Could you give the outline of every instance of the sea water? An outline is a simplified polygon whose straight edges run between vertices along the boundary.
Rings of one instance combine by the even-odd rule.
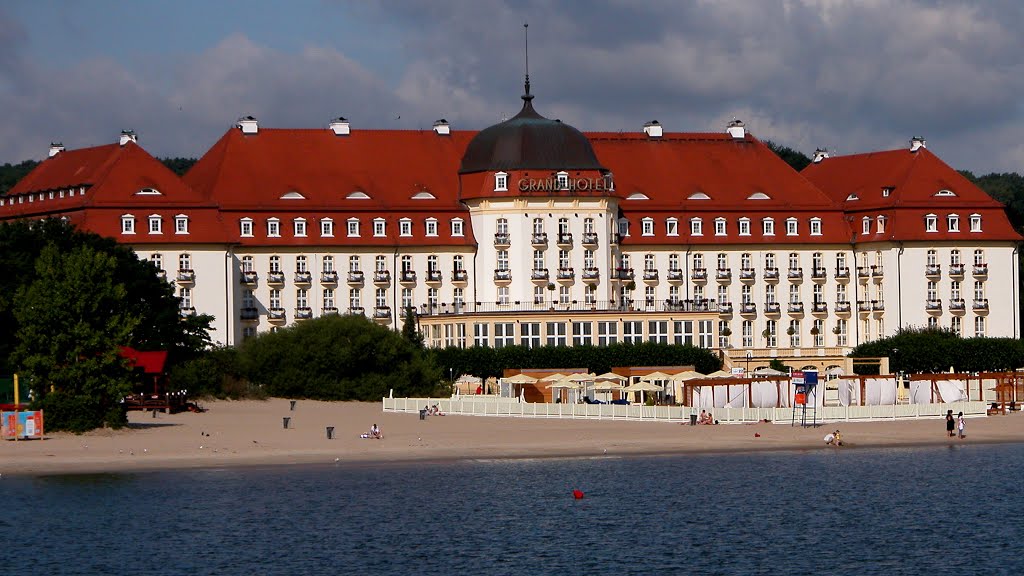
[[[939,448],[845,449],[793,452],[594,459],[476,460],[384,465],[323,465],[0,478],[0,568],[6,574],[428,574],[858,574],[915,575],[1024,574],[1024,504],[1020,476],[1024,445],[956,445]],[[582,500],[573,499],[574,488],[586,494]]]

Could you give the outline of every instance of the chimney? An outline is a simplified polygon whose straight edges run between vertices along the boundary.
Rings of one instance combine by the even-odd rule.
[[[350,123],[345,117],[339,117],[329,122],[329,129],[333,131],[336,136],[346,136],[350,134]]]
[[[661,138],[663,135],[663,128],[657,120],[653,120],[644,124],[643,129],[644,133],[650,138]]]
[[[246,116],[239,119],[236,125],[240,129],[243,134],[258,134],[258,121],[252,116]]]
[[[816,164],[821,162],[821,161],[830,157],[828,150],[819,148],[815,150],[813,157],[812,162]]]
[[[450,135],[450,126],[447,120],[442,118],[433,123],[433,130],[439,135]]]
[[[743,122],[737,119],[733,119],[727,126],[726,132],[734,139],[745,139],[745,126]]]
[[[926,141],[921,137],[915,136],[910,139],[911,148],[910,146],[910,152],[915,152],[921,148],[926,148]]]
[[[64,145],[59,142],[52,142],[49,149],[48,157],[51,158],[64,151],[65,149]]]
[[[137,144],[137,136],[134,131],[130,130],[122,130],[120,135],[119,142],[120,146],[125,146],[129,141]]]

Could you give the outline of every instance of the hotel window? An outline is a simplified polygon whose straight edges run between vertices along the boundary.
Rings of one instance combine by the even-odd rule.
[[[645,286],[645,305],[649,307],[654,306],[655,301],[656,293],[655,287],[651,286]]]
[[[403,272],[409,272],[413,270],[412,263],[412,259],[411,255],[403,255],[400,260],[401,270]],[[358,258],[357,256],[353,258]]]
[[[241,272],[254,272],[254,260],[252,256],[247,255],[241,258]]]
[[[180,309],[189,309],[193,308],[192,297],[192,292],[191,288],[183,287],[179,289]]]
[[[155,253],[150,256],[150,261],[159,272],[163,272],[164,270],[163,266],[162,255],[158,253]],[[249,258],[251,262],[251,257],[249,257]]]
[[[464,257],[461,255],[453,255],[453,271],[460,271],[464,270]]]
[[[533,291],[533,304],[538,305],[543,304],[545,300],[545,288],[542,286],[534,286]]]
[[[430,310],[437,310],[439,302],[438,292],[438,288],[428,288],[427,295],[427,304]]]
[[[413,297],[413,293],[411,288],[403,288],[401,291],[401,298],[402,306],[403,310],[407,310],[415,306]]]
[[[929,302],[936,301],[937,299],[937,282],[933,281],[927,281],[926,297]]]
[[[432,218],[428,218],[425,222],[425,235],[429,237],[436,237],[438,234],[438,223],[436,219]]]
[[[741,253],[741,269],[751,269],[751,257],[750,253]]]
[[[307,257],[304,255],[300,255],[296,257],[296,272],[303,273],[308,272],[307,261]]]
[[[242,298],[242,309],[251,309],[256,307],[256,302],[254,292],[251,290],[247,289],[243,291]]]
[[[763,333],[767,347],[773,348],[777,346],[777,321],[773,320],[768,320],[766,323],[766,327]]]
[[[751,233],[751,223],[749,218],[744,218],[738,219],[738,234],[741,236],[749,236]]]
[[[590,322],[572,322],[573,342],[573,346],[590,345],[593,343],[592,334],[593,324]]]
[[[360,221],[356,218],[349,218],[346,223],[346,232],[348,237],[360,237]]]
[[[789,254],[788,259],[789,269],[796,269],[800,268],[799,254],[795,252]]]
[[[296,308],[308,308],[308,293],[307,289],[301,288],[296,290]]]
[[[330,255],[326,255],[322,257],[322,271],[326,273],[334,272],[334,257]]]
[[[796,304],[801,302],[800,286],[795,284],[791,284],[789,290],[789,302],[792,304]]]
[[[976,266],[985,266],[985,260],[984,251],[981,249],[976,249],[973,254],[973,264]]]
[[[617,223],[618,234],[622,237],[626,237],[630,235],[630,230],[629,221],[625,218],[620,218]]]
[[[789,335],[789,346],[795,348],[801,346],[801,325],[800,321],[796,319],[791,319],[787,331],[787,335]]]
[[[586,234],[591,234],[595,233],[595,224],[593,218],[588,217],[584,218],[583,225],[583,232]]]
[[[403,218],[399,220],[399,235],[403,237],[408,237],[412,235],[412,221],[407,218]]]
[[[728,261],[726,253],[717,253],[717,269],[724,270],[728,269]]]
[[[427,270],[431,272],[438,271],[438,257],[435,255],[429,255],[427,259]]]
[[[508,220],[505,218],[498,218],[496,222],[496,234],[508,234]]]
[[[947,215],[947,228],[949,232],[959,232],[959,216],[955,214]]]
[[[520,339],[520,343],[523,347],[532,348],[539,347],[541,344],[541,323],[537,322],[525,322],[520,325],[521,332]]]
[[[847,288],[846,284],[836,284],[836,298],[837,302],[848,302]]]
[[[240,220],[240,236],[245,237],[253,237],[253,220],[249,218],[244,218]]]
[[[148,217],[149,233],[152,234],[162,234],[162,220],[161,216],[157,215],[151,215]]]
[[[584,269],[591,269],[595,268],[595,251],[589,249],[584,251]]]
[[[712,328],[713,324],[711,320],[701,320],[697,322],[698,330],[698,346],[705,348],[713,348],[713,337]]]
[[[668,321],[662,320],[650,320],[648,323],[648,341],[651,342],[664,344],[668,344],[669,339],[668,328]]]
[[[569,251],[565,250],[559,250],[558,259],[558,264],[560,269],[567,269],[571,268],[570,255]]]
[[[982,316],[976,316],[974,320],[974,337],[986,337],[986,318]]]
[[[727,222],[725,218],[716,218],[714,222],[715,232],[715,236],[723,236],[727,235]]]
[[[954,266],[961,264],[961,255],[960,250],[954,249],[950,252],[950,264]]]
[[[675,218],[669,218],[666,222],[666,236],[678,236],[678,220]]]
[[[767,253],[765,256],[765,269],[772,269],[776,268],[776,262],[774,253]]]
[[[932,316],[927,319],[927,327],[933,329],[938,327],[938,321],[937,317]]]
[[[925,216],[925,232],[937,232],[937,216],[934,214],[929,214]]]
[[[497,303],[500,305],[508,305],[510,302],[510,291],[508,286],[497,287]]]
[[[276,218],[271,218],[267,220],[267,237],[280,237],[280,221]]]
[[[765,292],[764,299],[765,303],[776,303],[776,285],[772,284],[765,284]]]
[[[598,346],[606,346],[618,343],[618,330],[617,321],[598,321]]]
[[[456,218],[451,221],[451,236],[456,237],[460,237],[464,236],[464,221],[460,218]]]
[[[679,271],[679,256],[676,252],[669,255],[668,266],[669,271]]]
[[[846,252],[839,252],[836,256],[836,261],[837,269],[843,269],[847,267],[846,260]]]
[[[931,267],[937,265],[937,254],[935,249],[929,249],[926,254],[926,263],[928,267]]]
[[[373,220],[373,233],[375,237],[382,237],[386,235],[386,224],[384,218],[378,218]]]
[[[191,258],[190,254],[186,253],[179,254],[179,270],[192,270],[191,262]]]
[[[848,341],[848,321],[845,319],[837,319],[836,323],[837,341],[836,340],[837,346],[846,346]]]
[[[323,307],[325,311],[331,309],[335,309],[335,302],[334,289],[329,288],[325,288],[322,292],[323,298]]]
[[[886,217],[881,215],[876,217],[876,233],[884,233],[886,225]]]
[[[546,346],[566,346],[567,344],[566,322],[546,322]]]
[[[984,282],[980,281],[974,281],[974,300],[979,301],[984,300],[985,296]]]
[[[741,335],[742,339],[741,346],[745,348],[753,347],[753,322],[749,320],[744,320],[741,327]]]
[[[180,214],[175,216],[175,234],[189,234],[189,217],[186,215]]]
[[[654,236],[654,220],[651,218],[642,218],[642,236]]]
[[[729,335],[725,334],[725,332],[729,331],[729,325],[728,321],[718,321],[718,332],[719,336],[718,347],[721,348],[729,348]]]
[[[645,254],[644,259],[644,271],[652,271],[656,269],[655,264],[655,258],[653,254]]]
[[[680,299],[680,291],[679,286],[674,286],[669,286],[669,296],[668,300],[673,303],[678,303]]]
[[[489,324],[485,323],[474,323],[474,346],[483,347],[489,346]]]
[[[135,216],[128,214],[130,215],[122,215],[121,220],[121,230],[122,234],[135,234]]]
[[[702,219],[698,218],[691,218],[690,222],[691,226],[691,236],[702,236]]]
[[[269,272],[281,272],[281,260],[280,256],[274,255],[269,258]]]
[[[378,272],[382,272],[386,271],[386,257],[381,255],[375,256],[375,266],[374,270]]]
[[[494,328],[494,348],[502,348],[508,346],[513,346],[515,342],[514,329],[515,323],[495,323]]]
[[[642,321],[633,321],[627,320],[622,322],[623,329],[622,333],[623,333],[622,341],[625,343],[631,343],[638,344],[643,342],[643,328]]]
[[[819,284],[814,284],[812,290],[813,303],[818,304],[824,302],[823,285]]]
[[[885,197],[889,197],[892,191],[892,188],[887,187],[883,187],[885,188],[882,188],[882,196]]]
[[[556,186],[558,190],[567,190],[569,187],[569,178],[568,173],[564,172],[557,172],[556,175]]]
[[[678,345],[693,345],[693,321],[673,321],[673,344]]]
[[[570,233],[569,226],[569,220],[566,218],[559,218],[558,222],[558,226],[557,230],[559,235],[568,234]]]
[[[281,308],[281,293],[280,289],[271,289],[270,292],[269,303],[271,309],[277,309]]]
[[[497,172],[495,175],[495,186],[494,191],[508,191],[508,177],[507,173],[503,172]]]
[[[728,296],[728,287],[723,285],[719,285],[717,291],[717,301],[720,305],[728,301],[729,297]]]
[[[507,250],[498,250],[497,253],[497,269],[503,271],[509,270],[509,256]]]
[[[821,225],[822,223],[820,218],[815,217],[810,219],[809,224],[809,231],[810,235],[815,236],[819,236],[822,234],[822,230]]]
[[[962,319],[957,316],[953,316],[951,319],[950,331],[958,336],[962,336]]]
[[[307,221],[303,218],[297,218],[293,220],[293,231],[295,237],[307,237]]]
[[[464,291],[462,288],[455,288],[453,291],[453,304],[458,312],[463,308],[465,302]]]
[[[534,218],[532,221],[533,234],[542,234],[545,232],[544,221],[542,218]]]
[[[692,265],[694,269],[704,269],[703,253],[694,253],[692,256]]]
[[[352,311],[361,307],[361,290],[358,288],[351,288],[349,294],[349,307]]]
[[[320,233],[321,237],[334,237],[333,226],[333,220],[329,218],[324,218],[320,220]]]
[[[982,218],[980,214],[972,214],[970,217],[970,232],[982,232]]]
[[[950,284],[950,295],[952,300],[958,300],[962,298],[961,291],[962,282],[953,280]]]
[[[774,219],[772,218],[764,218],[762,222],[763,228],[763,235],[768,236],[772,236],[775,234]]]
[[[790,236],[798,235],[798,220],[795,218],[788,218],[786,221],[786,234]]]
[[[351,255],[349,258],[349,264],[348,271],[353,272],[360,271],[361,262],[360,261],[360,256],[356,255]]]
[[[862,234],[866,235],[870,234],[871,222],[871,218],[868,216],[864,216],[862,219]]]

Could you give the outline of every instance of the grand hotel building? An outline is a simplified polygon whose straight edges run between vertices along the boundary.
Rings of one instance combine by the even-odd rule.
[[[834,157],[821,150],[802,174],[793,170],[735,120],[721,133],[670,133],[651,121],[635,132],[584,132],[536,113],[528,87],[519,115],[479,132],[453,130],[442,119],[430,130],[360,130],[341,117],[318,129],[273,129],[248,116],[222,136],[181,179],[140,147],[133,132],[124,132],[116,143],[71,151],[54,144],[47,159],[0,200],[0,220],[59,217],[130,246],[177,287],[183,314],[206,313],[216,317],[214,338],[224,344],[325,314],[362,314],[398,330],[406,308],[413,307],[429,346],[568,345],[650,341],[692,344],[721,350],[726,359],[752,368],[775,356],[797,367],[838,365],[853,346],[909,326],[941,326],[968,336],[1018,336],[1018,236],[1000,205],[929,151],[919,137],[902,149]]]

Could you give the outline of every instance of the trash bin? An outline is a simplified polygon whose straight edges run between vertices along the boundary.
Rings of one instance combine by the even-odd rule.
[[[293,411],[294,411],[296,403],[296,400],[291,400],[290,403],[290,410]]]
[[[694,427],[697,423],[697,419],[699,417],[695,414],[691,414],[690,417],[690,425]]]
[[[426,418],[426,411],[425,409],[421,409],[420,411],[419,409],[419,419],[421,420],[425,420]]]
[[[291,417],[283,417],[283,428],[288,430],[289,426]]]
[[[335,427],[331,426],[327,426],[329,427],[326,427],[326,436],[328,440],[329,440],[333,439]]]

